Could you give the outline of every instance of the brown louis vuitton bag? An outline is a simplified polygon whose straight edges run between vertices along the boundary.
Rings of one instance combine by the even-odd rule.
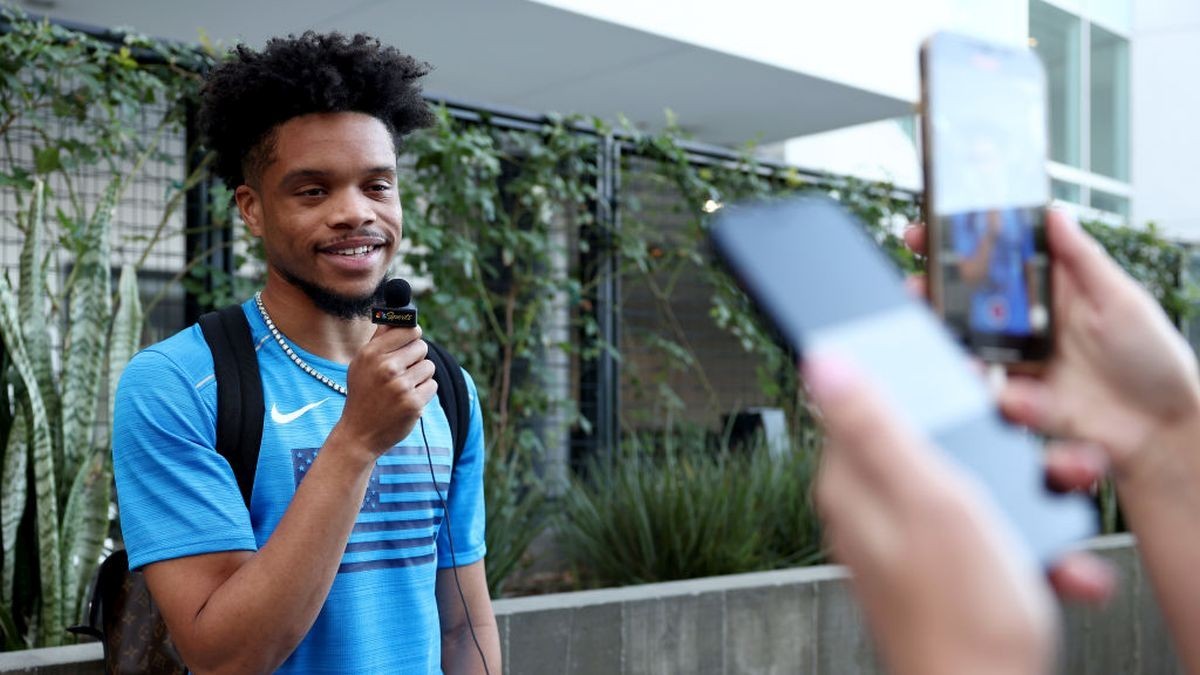
[[[171,640],[165,624],[151,597],[142,572],[129,572],[127,554],[123,549],[113,552],[101,565],[93,587],[87,625],[71,628],[73,632],[94,636],[103,644],[105,672],[111,675],[181,675],[188,672]]]

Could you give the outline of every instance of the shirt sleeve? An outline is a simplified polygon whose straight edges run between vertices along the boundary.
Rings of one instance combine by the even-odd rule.
[[[483,482],[485,458],[482,414],[475,385],[469,374],[464,369],[464,374],[470,399],[470,417],[467,436],[462,454],[454,468],[447,499],[449,518],[441,524],[438,534],[438,568],[444,568],[465,566],[481,560],[486,554],[485,531],[485,504]]]
[[[229,463],[215,451],[215,403],[209,406],[200,393],[204,383],[196,383],[168,356],[151,348],[136,355],[126,368],[119,383],[114,410],[113,443],[114,469],[121,526],[131,570],[168,559],[207,553],[236,550],[257,550],[256,542],[248,513]]]
[[[1020,237],[1021,255],[1022,261],[1030,261],[1036,256],[1036,244],[1034,234],[1034,228],[1029,215],[1030,211],[1018,211],[1015,216]]]
[[[963,213],[950,216],[953,251],[962,258],[969,258],[974,255],[979,242],[975,230],[971,213]]]

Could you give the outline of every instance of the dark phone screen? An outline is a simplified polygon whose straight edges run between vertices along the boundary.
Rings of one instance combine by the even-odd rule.
[[[941,286],[940,302],[946,322],[977,354],[998,361],[1030,360],[1047,356],[1051,332],[1049,266],[1044,233],[1045,206],[1050,198],[1046,169],[1047,143],[1045,77],[1040,62],[1032,51],[991,45],[951,34],[938,34],[926,46],[925,69],[930,159],[928,166]]]

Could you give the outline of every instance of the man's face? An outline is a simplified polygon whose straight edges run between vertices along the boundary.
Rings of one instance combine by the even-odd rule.
[[[252,234],[262,239],[268,268],[268,285],[281,282],[301,289],[321,310],[346,318],[366,312],[396,251],[401,234],[401,208],[397,192],[396,159],[392,137],[383,122],[366,114],[348,112],[301,115],[275,128],[273,153],[255,186],[243,185],[236,190],[237,203]]]

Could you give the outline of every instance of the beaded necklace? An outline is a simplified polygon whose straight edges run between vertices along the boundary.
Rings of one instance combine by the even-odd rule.
[[[273,338],[289,358],[306,373],[344,396],[347,395],[347,389],[343,386],[318,371],[299,356],[285,340],[269,315],[261,298],[261,291],[257,291],[254,297],[258,309]]]

